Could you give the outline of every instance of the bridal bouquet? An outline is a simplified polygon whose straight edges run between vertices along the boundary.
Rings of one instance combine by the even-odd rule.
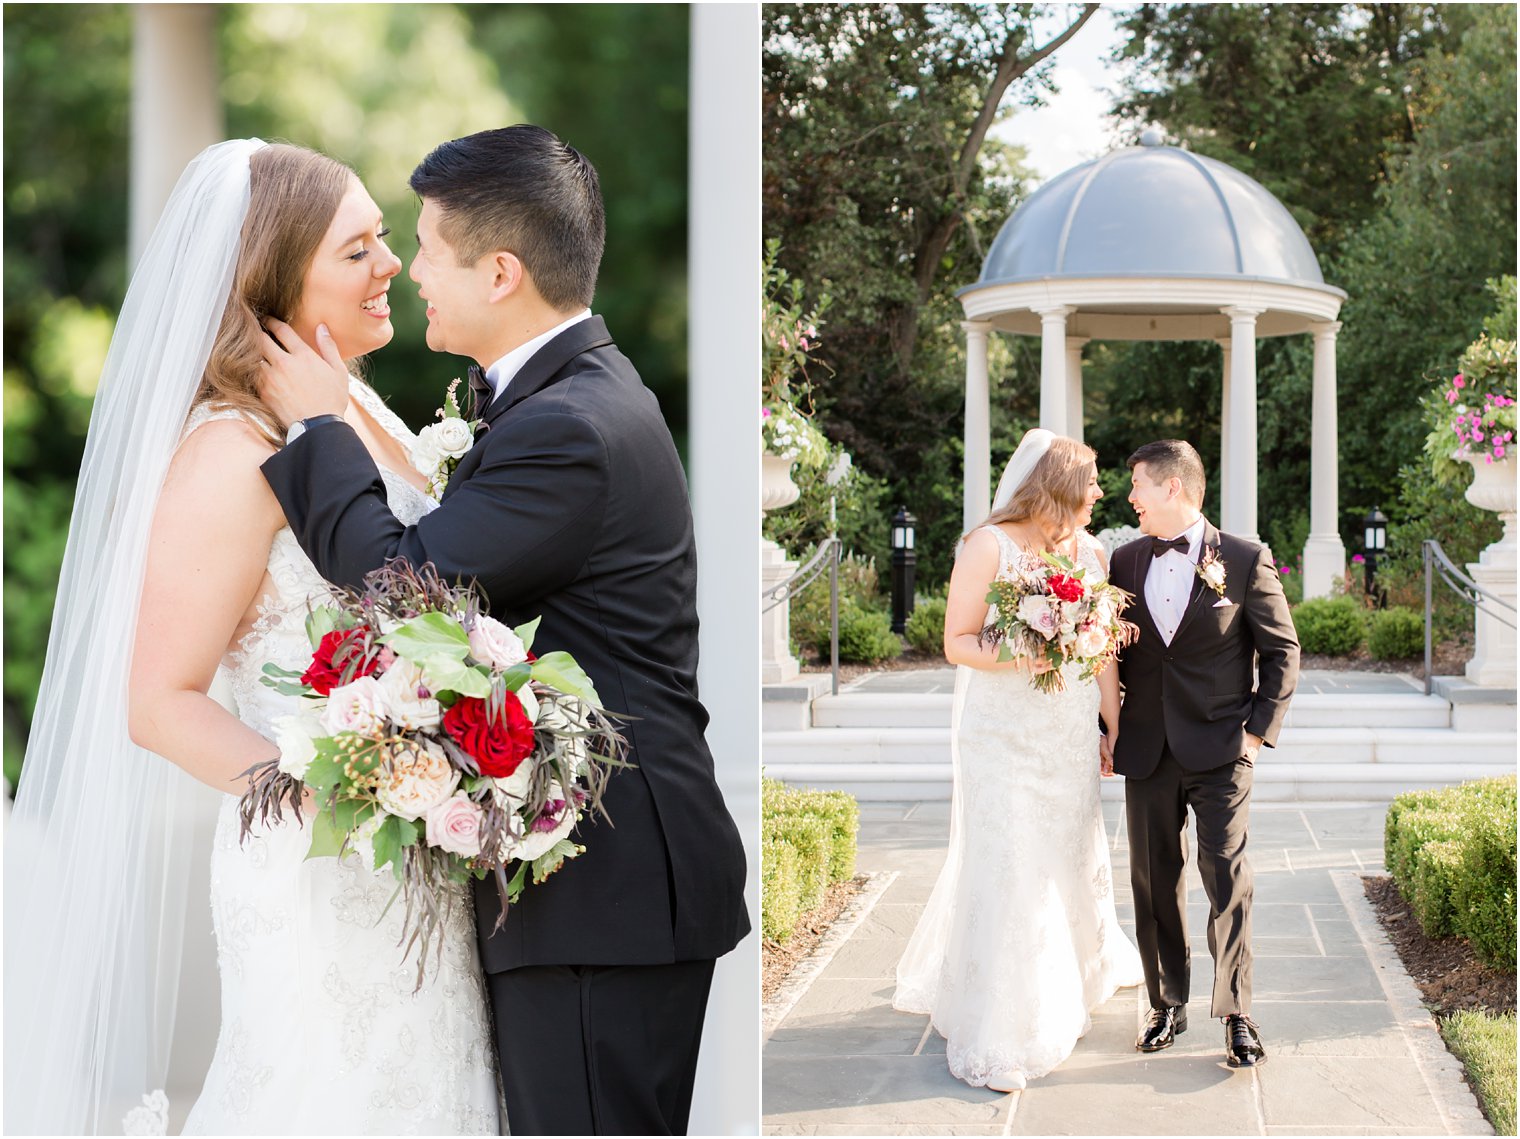
[[[1014,580],[994,580],[986,599],[995,610],[991,620],[979,636],[983,645],[998,645],[1000,663],[1022,656],[1033,662],[1046,660],[1051,670],[1032,675],[1033,684],[1043,693],[1059,692],[1066,688],[1061,666],[1070,663],[1082,664],[1080,680],[1095,678],[1112,662],[1119,650],[1136,639],[1139,627],[1121,618],[1131,595],[1106,581],[1087,582],[1084,571],[1065,556],[1043,553],[1044,567],[1024,571]]]
[[[307,789],[315,801],[309,858],[357,852],[377,870],[390,865],[405,901],[404,952],[420,942],[419,987],[428,950],[445,916],[440,901],[448,884],[494,876],[504,912],[522,893],[586,850],[572,836],[577,823],[588,811],[606,815],[601,798],[611,771],[625,764],[626,747],[583,670],[567,652],[531,653],[538,619],[513,629],[482,613],[476,592],[447,585],[430,564],[416,571],[402,558],[367,576],[364,589],[339,591],[336,605],[314,610],[306,622],[314,653],[304,673],[265,664],[263,684],[301,699],[302,709],[275,724],[281,756],[249,769],[250,788],[239,803],[244,840],[255,821],[280,820],[283,803],[297,814]]]

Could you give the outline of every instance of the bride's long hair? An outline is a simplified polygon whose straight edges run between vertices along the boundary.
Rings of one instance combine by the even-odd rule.
[[[1085,444],[1065,436],[1055,436],[1028,476],[1023,480],[1005,505],[993,511],[981,525],[1005,522],[1032,523],[1040,533],[1043,548],[1054,550],[1075,531],[1074,520],[1085,504],[1091,469],[1096,460],[1096,452]]]
[[[283,427],[257,393],[265,334],[260,319],[270,317],[289,322],[296,312],[313,258],[356,174],[345,165],[325,155],[293,144],[275,143],[261,149],[250,158],[249,206],[242,228],[233,284],[195,403],[240,410],[276,448],[283,443]]]

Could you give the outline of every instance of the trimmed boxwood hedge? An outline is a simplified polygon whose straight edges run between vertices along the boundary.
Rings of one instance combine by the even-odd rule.
[[[1472,782],[1439,791],[1411,792],[1394,799],[1385,818],[1385,865],[1428,937],[1459,936],[1468,940],[1477,956],[1487,964],[1513,971],[1516,965],[1516,778],[1512,776]]]
[[[781,942],[789,940],[801,917],[818,906],[828,885],[854,876],[860,811],[854,798],[842,792],[790,788],[779,781],[766,779],[762,785],[762,888],[761,923],[763,936]]]

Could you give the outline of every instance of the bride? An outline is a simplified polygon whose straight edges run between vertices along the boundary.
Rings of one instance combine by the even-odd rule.
[[[945,626],[945,655],[958,669],[952,739],[954,782],[949,852],[944,867],[897,970],[896,1009],[928,1015],[945,1039],[950,1073],[972,1085],[1012,1092],[1059,1066],[1090,1027],[1089,1013],[1120,988],[1144,979],[1137,950],[1118,926],[1099,793],[1098,718],[1115,732],[1120,700],[1117,669],[1111,666],[1095,681],[1080,682],[1073,664],[1063,692],[1043,694],[1032,683],[1027,659],[998,663],[996,648],[983,648],[977,637],[990,618],[986,598],[991,580],[1011,577],[1021,562],[1038,561],[1040,550],[1065,554],[1095,579],[1107,573],[1103,547],[1084,530],[1100,495],[1094,451],[1080,443],[1039,428],[1027,433],[1003,474],[988,522],[967,535],[952,572]]]
[[[185,1133],[498,1133],[495,1075],[469,898],[454,898],[442,958],[419,991],[398,946],[403,906],[388,907],[396,882],[352,856],[304,861],[310,832],[289,818],[240,842],[236,806],[248,767],[279,754],[273,724],[295,702],[258,683],[265,664],[300,669],[311,659],[303,619],[328,590],[293,538],[258,466],[285,441],[281,425],[257,397],[263,317],[280,317],[310,342],[325,323],[346,360],[383,347],[393,335],[385,293],[401,264],[387,247],[379,209],[346,166],[302,148],[243,139],[214,145],[192,161],[175,189],[127,293],[95,400],[38,702],[7,842],[5,866],[5,1131],[15,1133],[164,1133],[169,1106],[162,1092],[173,1023],[181,935],[191,860],[208,857],[221,989],[222,1025],[203,1090],[190,1110]],[[346,416],[380,467],[393,512],[412,522],[434,506],[407,458],[414,437],[367,385],[353,379]],[[197,852],[182,838],[195,785],[188,776],[223,793],[211,851]],[[236,697],[235,716],[207,694],[219,669]]]

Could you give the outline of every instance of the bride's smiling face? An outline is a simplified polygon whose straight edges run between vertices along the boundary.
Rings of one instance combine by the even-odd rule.
[[[356,178],[341,202],[306,274],[299,306],[289,323],[304,340],[315,346],[317,325],[325,322],[345,360],[360,356],[386,345],[393,336],[388,296],[389,284],[403,266],[383,240],[389,231],[384,227],[380,210]]]
[[[1092,464],[1089,471],[1089,477],[1085,493],[1085,501],[1076,518],[1076,527],[1085,528],[1091,524],[1093,508],[1096,502],[1103,497],[1104,493],[1100,485],[1096,463]]]

